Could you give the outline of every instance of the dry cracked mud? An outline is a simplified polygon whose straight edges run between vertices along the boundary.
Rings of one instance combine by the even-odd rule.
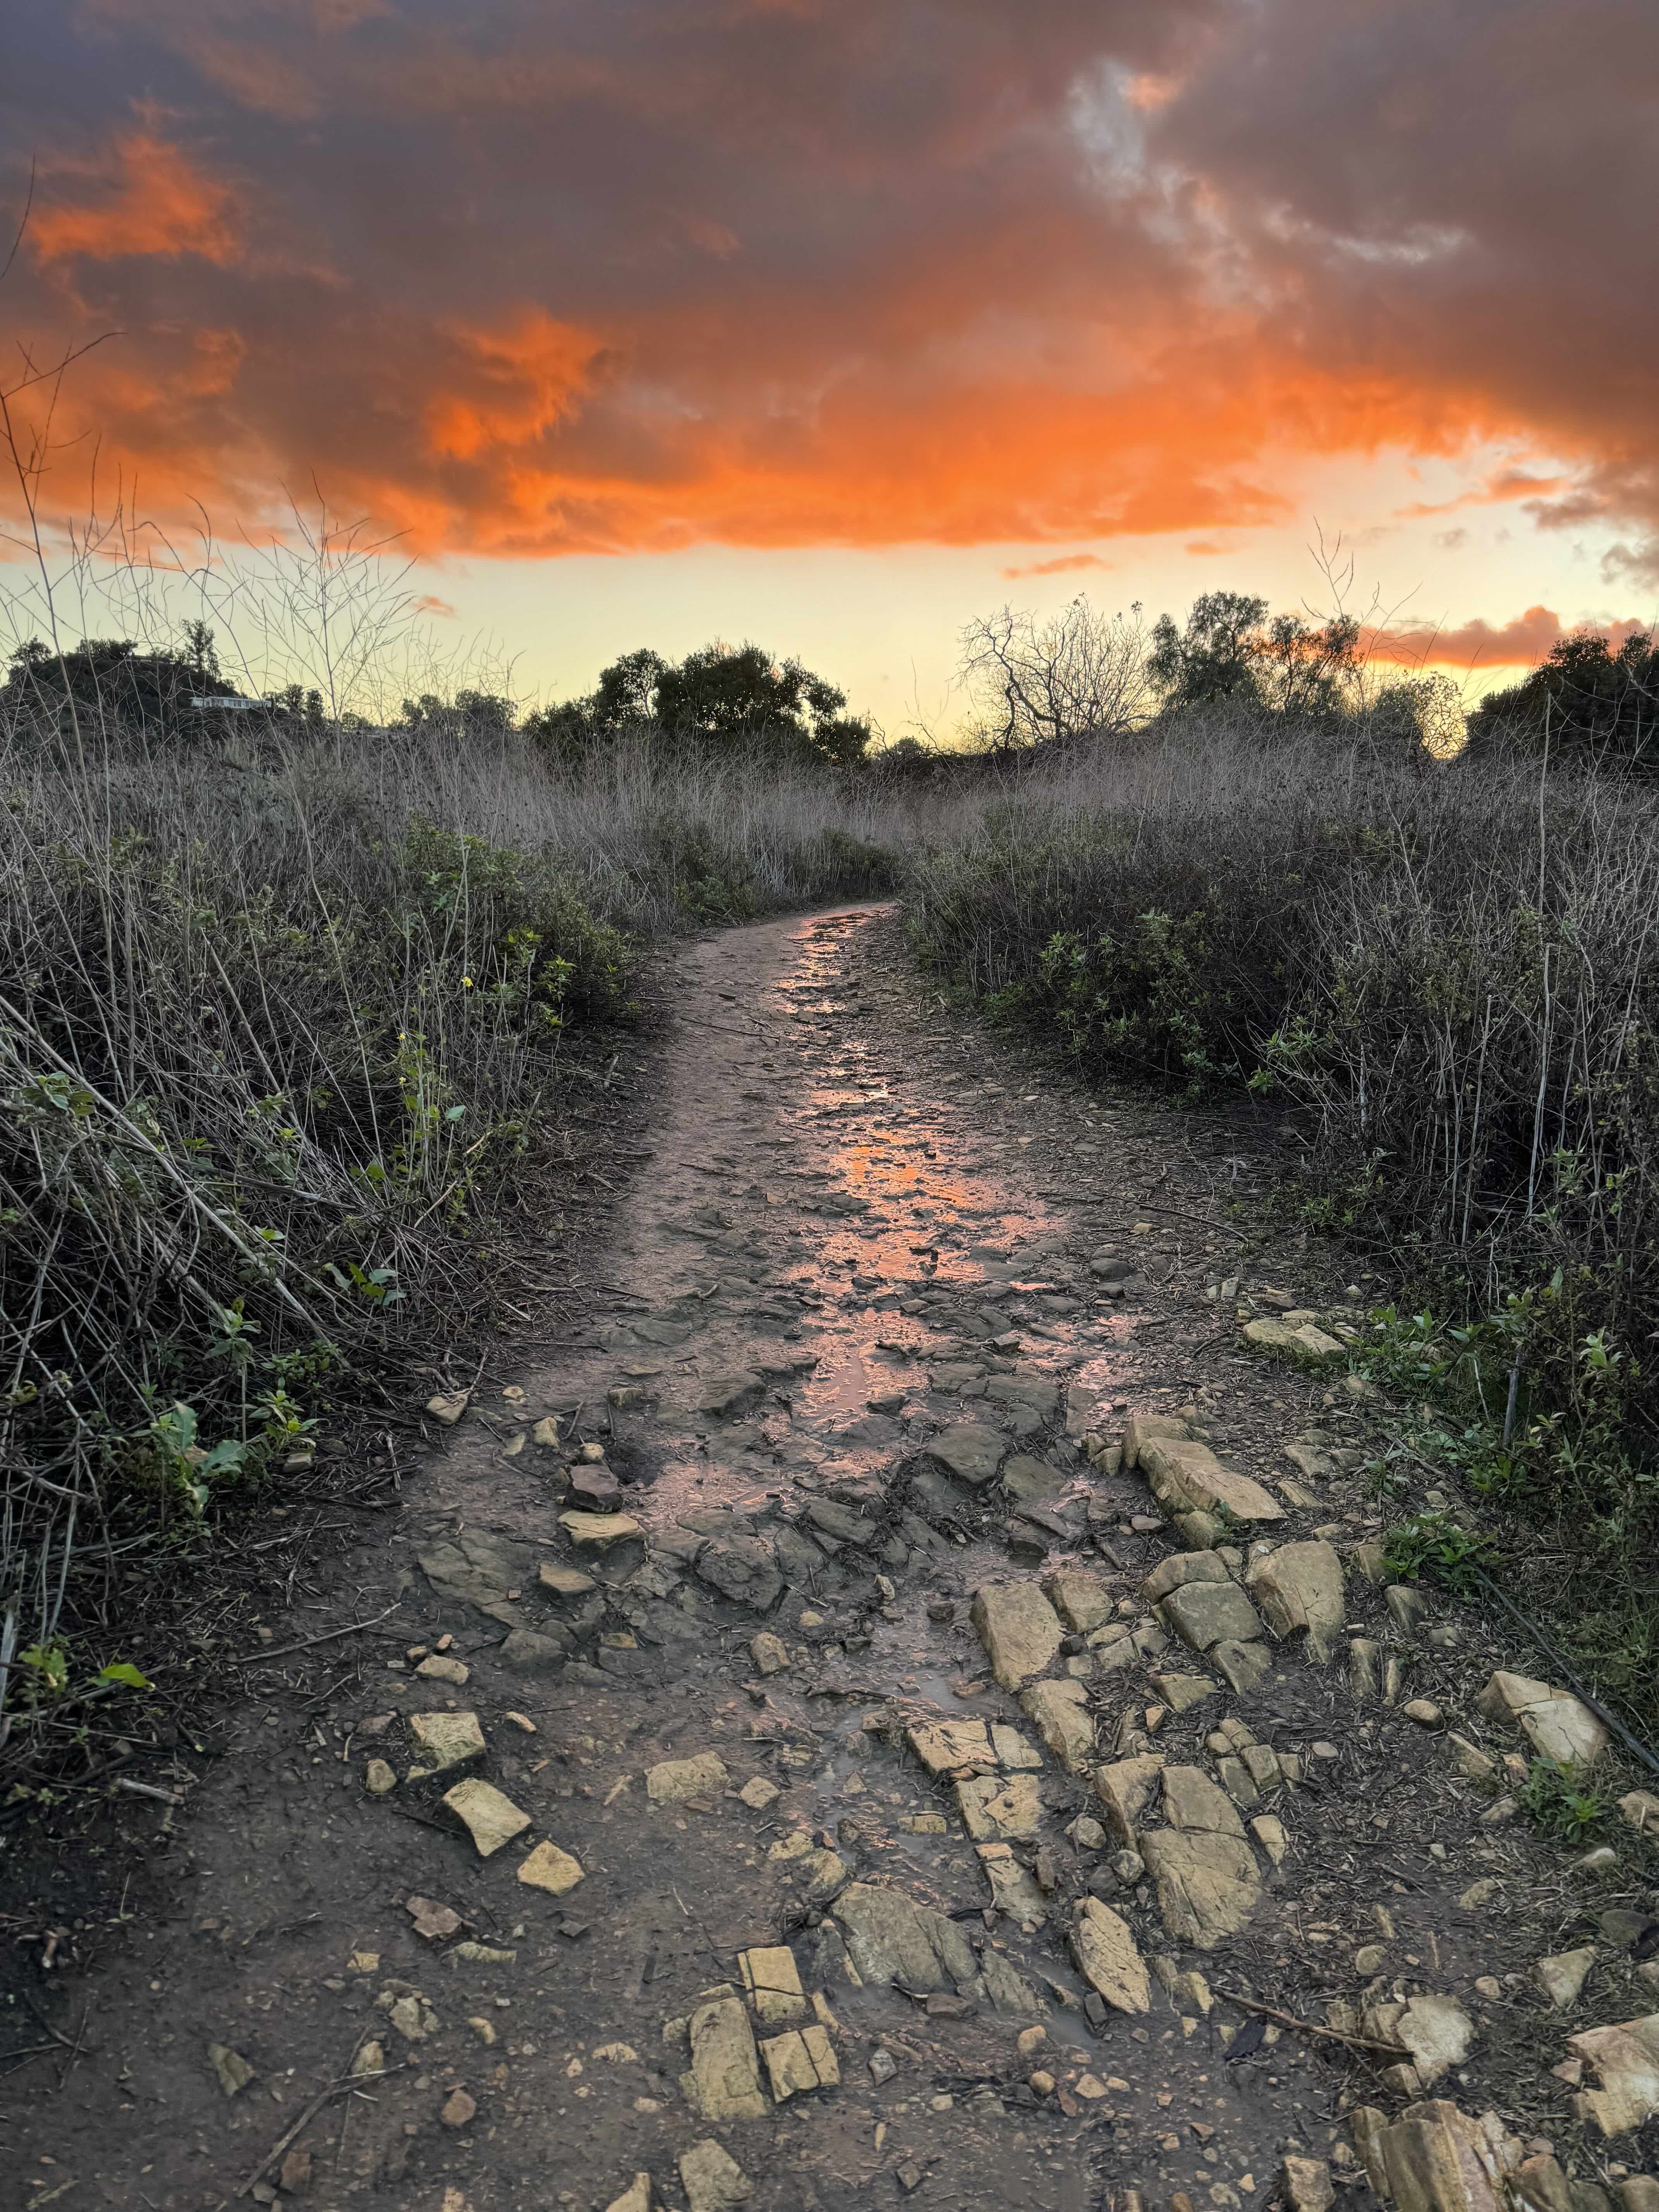
[[[179,1808],[130,1804],[165,1872],[162,1917],[109,1917],[87,1971],[38,2007],[47,2046],[5,2080],[6,2204],[183,2209],[286,2201],[441,2212],[922,2207],[1328,2207],[1534,2205],[1543,2212],[1654,2212],[1659,2062],[1653,1860],[1633,1809],[1607,1864],[1582,1869],[1530,1834],[1504,1794],[1529,1742],[1590,1722],[1538,1690],[1533,1655],[1440,1600],[1383,1584],[1376,1507],[1358,1472],[1377,1407],[1341,1372],[1354,1303],[1292,1239],[1241,1272],[1218,1198],[1247,1168],[1220,1127],[1079,1090],[941,1008],[908,966],[890,913],[860,907],[713,935],[678,956],[678,1022],[658,1115],[608,1249],[549,1255],[605,1290],[591,1326],[435,1406],[394,1528],[346,1547],[316,1599],[265,1625],[272,1656]]]

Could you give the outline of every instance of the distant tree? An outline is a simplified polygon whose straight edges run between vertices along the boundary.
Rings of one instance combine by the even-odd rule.
[[[1147,670],[1167,708],[1208,705],[1243,693],[1256,696],[1255,668],[1269,605],[1264,599],[1222,591],[1200,595],[1191,608],[1182,631],[1168,614],[1160,617],[1153,628]]]
[[[972,734],[981,746],[997,752],[1083,738],[1121,737],[1139,726],[1149,706],[1146,640],[1137,605],[1128,616],[1105,617],[1080,595],[1049,620],[1005,605],[996,615],[971,621],[963,631],[959,677],[972,704]]]
[[[214,631],[204,620],[186,623],[184,630],[184,659],[191,672],[200,694],[219,693],[222,696],[222,677],[216,653]]]
[[[427,692],[414,699],[404,698],[396,726],[460,738],[497,738],[509,734],[515,726],[516,710],[510,697],[464,687],[449,698]]]
[[[207,726],[191,702],[202,694],[204,672],[210,668],[213,690],[220,696],[240,696],[226,683],[211,658],[211,631],[192,641],[188,633],[183,653],[147,653],[129,639],[82,639],[77,647],[61,654],[32,637],[13,651],[0,695],[0,715],[12,725],[79,729],[82,737],[96,730],[140,731],[155,735],[199,736]]]
[[[1520,684],[1486,695],[1468,724],[1469,748],[1474,757],[1501,750],[1548,751],[1559,763],[1620,765],[1646,773],[1659,772],[1659,633],[1633,633],[1615,649],[1597,632],[1579,632],[1561,640]]]
[[[715,644],[672,663],[647,648],[628,653],[603,670],[592,694],[533,713],[525,722],[525,732],[555,756],[571,758],[631,727],[716,748],[758,738],[825,763],[845,765],[862,759],[874,733],[868,721],[845,714],[846,694],[793,659],[781,663],[753,643],[734,648]]]

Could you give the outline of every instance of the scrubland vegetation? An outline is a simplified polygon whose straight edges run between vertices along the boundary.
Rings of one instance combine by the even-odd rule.
[[[490,1260],[520,1220],[556,1221],[572,1125],[595,1120],[621,1041],[640,1019],[644,954],[672,932],[856,895],[901,892],[918,957],[937,975],[1099,1075],[1283,1102],[1290,1207],[1383,1252],[1425,1310],[1378,1331],[1375,1359],[1437,1412],[1413,1443],[1542,1529],[1577,1586],[1577,1645],[1616,1684],[1650,1662],[1658,1316],[1655,1216],[1659,802],[1641,779],[1653,664],[1628,651],[1606,684],[1594,654],[1488,708],[1477,745],[1454,757],[1443,686],[1367,671],[1355,624],[1268,621],[1261,602],[1217,593],[1176,625],[1103,624],[1081,604],[1048,625],[1006,614],[969,632],[963,673],[977,715],[977,750],[877,746],[831,684],[753,648],[618,662],[588,698],[519,715],[501,689],[450,685],[377,720],[301,684],[257,711],[191,708],[196,685],[228,689],[202,629],[176,648],[19,647],[0,702],[0,1451],[5,1633],[38,1678],[61,1677],[76,1576],[199,1523],[290,1462],[325,1408],[361,1394],[381,1363],[483,1328],[509,1276]]]

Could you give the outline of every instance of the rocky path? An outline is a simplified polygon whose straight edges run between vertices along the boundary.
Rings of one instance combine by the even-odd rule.
[[[1475,1618],[1386,1583],[1362,1461],[1382,1407],[1343,1371],[1362,1286],[1315,1283],[1293,1243],[1242,1264],[1217,1194],[1244,1164],[1176,1118],[1074,1092],[931,1006],[884,914],[863,909],[726,933],[684,952],[667,1096],[610,1251],[550,1252],[549,1276],[599,1287],[595,1325],[434,1406],[394,1531],[342,1557],[332,1588],[264,1626],[271,1661],[182,1810],[153,1809],[176,1909],[161,1925],[112,1924],[90,1977],[63,1999],[52,2061],[7,2077],[5,2204],[186,2209],[276,2201],[440,2212],[834,2212],[908,2203],[1055,2212],[1354,2206],[1657,2212],[1659,1933],[1639,1796],[1600,1863],[1581,1867],[1516,1819],[1512,1790],[1537,1747],[1613,1770],[1595,1720]]]

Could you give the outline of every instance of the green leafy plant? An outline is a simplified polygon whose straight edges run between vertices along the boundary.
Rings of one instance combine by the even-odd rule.
[[[1571,1844],[1584,1839],[1607,1820],[1607,1807],[1596,1795],[1583,1787],[1577,1771],[1545,1757],[1533,1760],[1527,1780],[1516,1794],[1517,1802],[1544,1833]]]
[[[1399,1581],[1429,1580],[1462,1597],[1473,1596],[1479,1586],[1476,1572],[1492,1552],[1490,1539],[1464,1528],[1444,1511],[1425,1511],[1389,1530],[1383,1561],[1388,1571]]]

